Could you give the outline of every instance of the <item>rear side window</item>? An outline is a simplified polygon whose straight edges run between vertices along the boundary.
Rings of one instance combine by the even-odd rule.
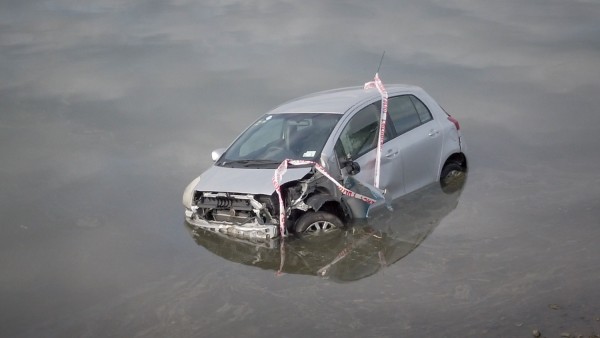
[[[414,96],[410,95],[411,102],[413,103],[418,113],[421,123],[425,123],[431,120],[432,120],[432,116],[429,110],[422,101],[417,98]]]
[[[400,135],[422,124],[432,120],[432,115],[426,106],[417,98],[412,95],[403,95],[390,98],[388,105],[388,112],[394,126],[398,135]]]

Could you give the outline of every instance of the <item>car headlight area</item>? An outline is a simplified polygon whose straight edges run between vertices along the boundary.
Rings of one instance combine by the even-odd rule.
[[[192,205],[195,187],[196,187],[200,180],[200,176],[198,176],[198,177],[188,184],[184,191],[182,199],[183,204],[186,209],[190,210],[192,209]]]

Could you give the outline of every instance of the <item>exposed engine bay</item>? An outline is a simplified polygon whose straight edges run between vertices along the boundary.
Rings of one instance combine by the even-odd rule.
[[[195,191],[192,203],[192,210],[186,211],[186,217],[191,224],[212,231],[243,238],[268,240],[279,236],[279,206],[278,197],[275,191],[272,195],[250,194],[219,192]],[[336,191],[328,180],[323,178],[321,174],[313,170],[302,179],[285,183],[280,187],[285,206],[286,224],[293,224],[298,217],[308,210],[318,210],[327,201],[335,200]]]

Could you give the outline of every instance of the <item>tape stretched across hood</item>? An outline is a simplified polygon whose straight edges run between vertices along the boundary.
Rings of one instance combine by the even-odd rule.
[[[252,168],[232,168],[213,166],[202,174],[199,182],[194,189],[200,191],[240,193],[272,195],[275,191],[272,180],[274,171],[272,168],[268,169],[262,168],[258,169]],[[301,168],[289,168],[281,183],[301,179],[309,173],[312,167],[305,167]]]

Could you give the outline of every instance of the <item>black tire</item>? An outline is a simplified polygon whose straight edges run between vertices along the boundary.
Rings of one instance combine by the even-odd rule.
[[[307,212],[302,215],[297,221],[294,226],[295,233],[299,235],[312,234],[329,231],[334,229],[338,229],[343,227],[343,222],[336,216],[330,213],[323,211],[318,211],[314,212]]]
[[[448,162],[443,168],[440,175],[440,183],[442,190],[446,193],[451,193],[455,192],[459,190],[463,187],[465,180],[465,168],[458,163],[454,162]]]

